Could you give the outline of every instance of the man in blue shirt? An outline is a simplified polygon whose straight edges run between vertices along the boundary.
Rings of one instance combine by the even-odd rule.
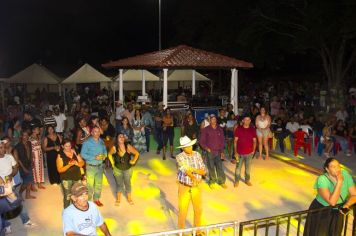
[[[104,205],[98,200],[100,199],[102,187],[102,183],[103,173],[104,169],[103,162],[107,156],[107,151],[105,145],[103,141],[100,137],[100,130],[98,127],[94,127],[92,131],[91,136],[83,143],[81,151],[81,155],[86,162],[86,174],[87,184],[88,190],[89,200],[93,200],[96,205],[100,207]]]
[[[72,235],[97,235],[96,230],[98,226],[105,236],[111,236],[106,224],[100,212],[96,206],[92,202],[88,201],[88,188],[84,184],[80,183],[75,183],[71,189],[71,196],[72,204],[65,209],[62,214],[63,228],[63,232],[65,236]]]

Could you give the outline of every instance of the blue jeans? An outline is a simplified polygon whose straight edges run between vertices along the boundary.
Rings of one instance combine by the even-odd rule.
[[[70,200],[70,194],[72,186],[76,183],[81,181],[80,180],[74,181],[76,180],[63,180],[61,181],[61,185],[63,196],[63,201],[64,209],[69,206],[71,201]]]
[[[160,128],[155,127],[154,130],[154,134],[155,142],[156,140],[158,147],[157,145],[157,150],[159,150],[160,151],[163,147],[163,131],[162,127]]]
[[[207,153],[207,160],[209,176],[209,184],[211,184],[216,183],[220,185],[225,183],[226,179],[226,177],[223,169],[222,162],[220,155],[220,154]]]
[[[22,210],[20,214],[20,218],[23,224],[27,223],[30,220],[27,209],[25,205],[23,205]],[[21,197],[20,191],[21,185],[17,185],[14,189],[15,193],[16,191],[17,196],[20,196]]]
[[[252,160],[253,154],[248,154],[246,155],[239,155],[239,161],[236,165],[235,172],[235,182],[237,182],[241,180],[241,169],[244,162],[245,165],[245,181],[249,181],[250,179],[250,165]]]
[[[91,200],[95,201],[100,199],[102,187],[102,182],[104,169],[102,164],[101,164],[97,166],[92,166],[87,164],[86,167],[86,172],[87,184],[89,200]]]
[[[127,170],[120,170],[114,167],[113,168],[113,172],[116,184],[116,189],[117,193],[123,193],[126,189],[126,193],[131,193],[131,183],[132,171],[133,173],[132,168],[131,168]]]
[[[147,151],[149,151],[150,147],[150,139],[151,129],[147,128],[145,128],[145,133],[146,143]]]

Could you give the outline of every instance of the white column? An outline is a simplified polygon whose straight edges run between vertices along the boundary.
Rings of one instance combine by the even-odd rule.
[[[164,73],[163,80],[163,104],[164,108],[167,108],[168,106],[168,74],[167,76],[168,72],[168,69],[163,69],[163,75]]]
[[[59,95],[60,97],[62,93],[61,89],[62,91],[61,84],[58,84],[58,89]]]
[[[239,108],[238,104],[239,100],[239,94],[238,83],[239,85],[238,80],[238,71],[236,68],[235,73],[235,92],[236,96],[235,103],[236,103],[234,107],[234,113],[237,114],[238,114],[238,110]]]
[[[112,82],[112,86],[109,87],[113,90],[113,109],[115,115],[116,113],[116,108],[115,99],[116,101],[115,92],[115,85],[116,81],[115,80]]]
[[[196,93],[196,71],[194,70],[192,70],[192,95],[193,97]]]
[[[230,96],[230,102],[233,106],[234,110],[235,113],[236,101],[236,82],[235,75],[236,69],[234,68],[232,69],[231,70],[231,79]]]
[[[119,69],[119,101],[120,99],[123,103],[124,98],[123,93],[123,69]]]
[[[145,72],[146,71],[142,70],[142,94],[143,96],[146,95],[146,91],[145,80]]]

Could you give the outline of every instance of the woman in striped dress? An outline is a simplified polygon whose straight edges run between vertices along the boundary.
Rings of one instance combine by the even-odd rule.
[[[31,143],[31,150],[32,150],[31,154],[32,158],[32,165],[33,179],[35,184],[37,184],[39,189],[45,189],[44,185],[44,171],[43,154],[41,146],[41,142],[39,137],[40,131],[39,127],[34,126],[33,128],[32,126],[32,132],[31,136],[29,140]]]

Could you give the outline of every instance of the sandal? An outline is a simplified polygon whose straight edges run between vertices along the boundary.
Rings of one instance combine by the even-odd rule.
[[[120,206],[120,201],[118,200],[115,201],[115,206]]]
[[[128,203],[131,205],[134,205],[134,201],[133,203],[132,199],[128,199]]]

